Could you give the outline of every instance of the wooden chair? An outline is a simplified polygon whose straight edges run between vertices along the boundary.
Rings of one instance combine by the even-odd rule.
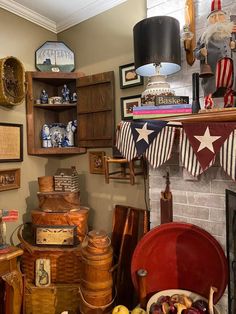
[[[135,176],[140,175],[146,175],[146,166],[144,161],[143,158],[137,158],[130,161],[124,158],[114,158],[106,156],[104,157],[105,171],[105,182],[108,183],[110,179],[124,180],[128,180],[132,186],[133,185],[135,184]],[[115,169],[111,170],[110,167],[111,163],[115,165]]]

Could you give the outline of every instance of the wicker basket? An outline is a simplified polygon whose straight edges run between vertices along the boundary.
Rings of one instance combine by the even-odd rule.
[[[70,248],[62,247],[50,248],[52,247],[39,247],[31,244],[24,239],[21,233],[21,227],[18,230],[18,237],[21,243],[20,246],[24,251],[23,255],[20,258],[20,263],[22,272],[26,275],[26,279],[30,282],[35,282],[35,268],[36,260],[40,258],[45,258],[50,259],[51,275],[51,283],[79,283],[81,278],[81,246],[79,245],[75,247]]]
[[[67,311],[71,314],[75,314],[79,313],[79,294],[78,296],[79,284],[58,284],[52,285],[48,287],[42,287],[44,288],[34,286],[32,283],[26,283],[24,298],[25,296],[24,308],[25,306],[24,313],[27,314],[57,314]]]
[[[23,100],[25,96],[24,87],[24,69],[22,64],[19,60],[14,57],[10,56],[2,59],[0,59],[0,105],[16,105],[20,104]]]

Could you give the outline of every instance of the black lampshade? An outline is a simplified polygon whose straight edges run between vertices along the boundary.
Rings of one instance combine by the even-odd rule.
[[[156,16],[142,20],[135,25],[133,29],[134,51],[134,57],[136,72],[142,76],[151,76],[156,74],[155,64],[161,64],[160,74],[168,75],[179,71],[181,67],[181,58],[180,35],[180,28],[179,21],[172,17],[166,16]]]

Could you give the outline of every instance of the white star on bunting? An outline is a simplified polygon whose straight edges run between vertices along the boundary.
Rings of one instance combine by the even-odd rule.
[[[206,148],[215,153],[214,150],[212,143],[213,143],[220,138],[222,137],[220,136],[211,136],[210,134],[209,127],[207,127],[203,136],[194,136],[200,143],[200,145],[197,152],[201,151],[202,149]]]
[[[135,128],[135,129],[139,134],[137,141],[137,142],[143,139],[144,140],[145,140],[147,144],[149,144],[148,135],[154,132],[155,131],[149,130],[147,128],[147,121],[140,130],[140,128]]]

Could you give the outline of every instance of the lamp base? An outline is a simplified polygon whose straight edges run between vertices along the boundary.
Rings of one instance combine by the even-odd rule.
[[[143,106],[148,105],[155,105],[156,100],[156,96],[174,96],[175,94],[173,90],[171,90],[169,83],[166,82],[166,78],[164,75],[158,74],[151,77],[150,77],[145,90],[142,94],[141,97],[141,102]]]

